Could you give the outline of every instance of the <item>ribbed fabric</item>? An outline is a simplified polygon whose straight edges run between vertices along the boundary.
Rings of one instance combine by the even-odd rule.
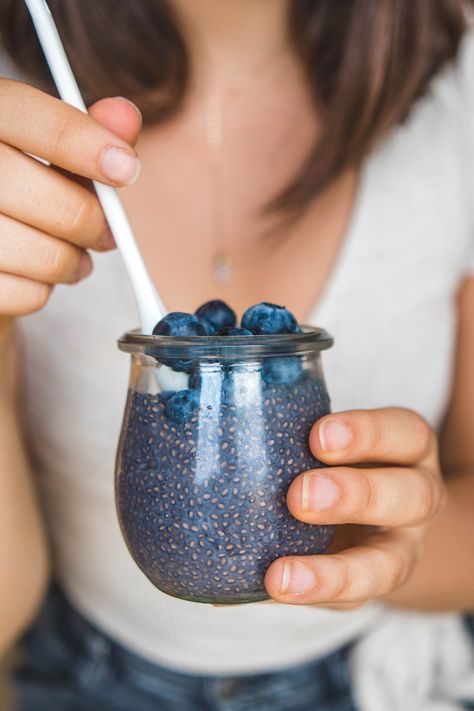
[[[374,604],[348,613],[279,605],[253,605],[220,609],[178,601],[156,591],[131,560],[120,535],[115,514],[113,490],[114,460],[128,380],[128,358],[116,350],[115,338],[138,322],[132,295],[118,254],[97,257],[94,276],[75,288],[58,288],[45,311],[23,320],[25,418],[52,537],[58,577],[79,610],[111,636],[148,659],[185,671],[224,674],[274,669],[325,654],[358,635],[366,634],[384,611]],[[474,268],[474,221],[472,211],[474,188],[474,39],[466,39],[461,61],[435,80],[428,95],[418,103],[407,123],[392,132],[365,163],[353,217],[336,265],[310,321],[328,329],[336,337],[336,346],[323,357],[334,410],[398,405],[416,409],[437,428],[441,421],[449,398],[456,330],[455,299],[460,283]]]

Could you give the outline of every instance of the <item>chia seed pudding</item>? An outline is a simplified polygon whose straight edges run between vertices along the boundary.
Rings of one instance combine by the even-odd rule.
[[[160,352],[160,338],[128,335],[121,340],[121,348],[132,353],[132,376],[117,459],[116,498],[121,529],[133,559],[156,587],[172,596],[191,601],[230,604],[256,601],[268,598],[263,583],[266,570],[275,559],[287,555],[309,555],[325,552],[332,538],[334,527],[309,525],[294,519],[287,509],[286,496],[291,481],[302,472],[321,466],[309,450],[309,435],[314,423],[331,409],[321,370],[319,351],[332,344],[326,333],[323,345],[300,331],[295,336],[279,336],[289,343],[284,352],[267,344],[257,360],[252,350],[255,336],[191,337],[181,355]],[[177,393],[166,392],[163,381],[174,360],[181,369],[188,363],[188,387]],[[259,349],[269,337],[260,336]],[[291,347],[290,341],[301,345]]]

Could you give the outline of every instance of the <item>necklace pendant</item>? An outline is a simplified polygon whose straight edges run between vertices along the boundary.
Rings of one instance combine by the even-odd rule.
[[[232,277],[232,273],[233,267],[231,256],[226,252],[223,251],[216,254],[214,258],[213,267],[214,275],[218,283],[225,284],[229,283]]]

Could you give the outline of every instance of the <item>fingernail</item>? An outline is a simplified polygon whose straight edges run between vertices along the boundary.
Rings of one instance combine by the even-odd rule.
[[[305,565],[295,561],[286,561],[285,559],[282,575],[280,590],[280,594],[300,594],[305,593],[312,589],[316,583],[316,578],[313,572]]]
[[[92,261],[90,257],[87,253],[84,253],[80,259],[78,270],[78,281],[83,280],[92,273],[93,267]]]
[[[319,436],[322,448],[328,452],[332,452],[339,451],[348,446],[351,441],[353,436],[352,431],[347,425],[337,420],[331,419],[321,421],[319,429]]]
[[[328,509],[335,505],[339,498],[339,490],[333,481],[329,478],[320,474],[304,474],[302,484],[302,500],[301,504],[303,512],[319,511]]]
[[[113,249],[117,246],[114,237],[109,227],[100,240],[100,247],[104,249]]]
[[[141,166],[139,159],[135,156],[129,153],[124,149],[112,147],[107,149],[104,153],[102,159],[102,170],[106,178],[113,182],[124,185],[130,185],[137,181],[140,174]]]
[[[121,96],[117,96],[116,99],[120,100],[125,102],[134,109],[140,120],[141,127],[143,124],[143,117],[141,112],[137,105],[130,100],[125,97]]]

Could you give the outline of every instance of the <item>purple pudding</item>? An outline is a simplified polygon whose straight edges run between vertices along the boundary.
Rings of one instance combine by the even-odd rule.
[[[315,422],[329,411],[329,399],[321,372],[320,351],[332,345],[332,339],[320,329],[302,329],[279,311],[277,321],[278,333],[270,334],[267,303],[263,310],[265,334],[177,337],[127,335],[119,342],[122,349],[132,353],[133,362],[131,382],[117,460],[116,498],[122,532],[133,559],[157,588],[176,597],[191,601],[229,604],[256,601],[268,597],[263,582],[266,570],[273,560],[286,555],[309,555],[325,552],[332,538],[334,527],[307,525],[290,516],[285,498],[290,484],[299,473],[321,466],[309,450],[309,433]],[[184,387],[174,392],[168,389],[169,372],[176,360]],[[254,312],[247,320],[247,326],[260,327]],[[181,370],[183,361],[189,364],[188,375]],[[286,322],[293,332],[280,332]]]

